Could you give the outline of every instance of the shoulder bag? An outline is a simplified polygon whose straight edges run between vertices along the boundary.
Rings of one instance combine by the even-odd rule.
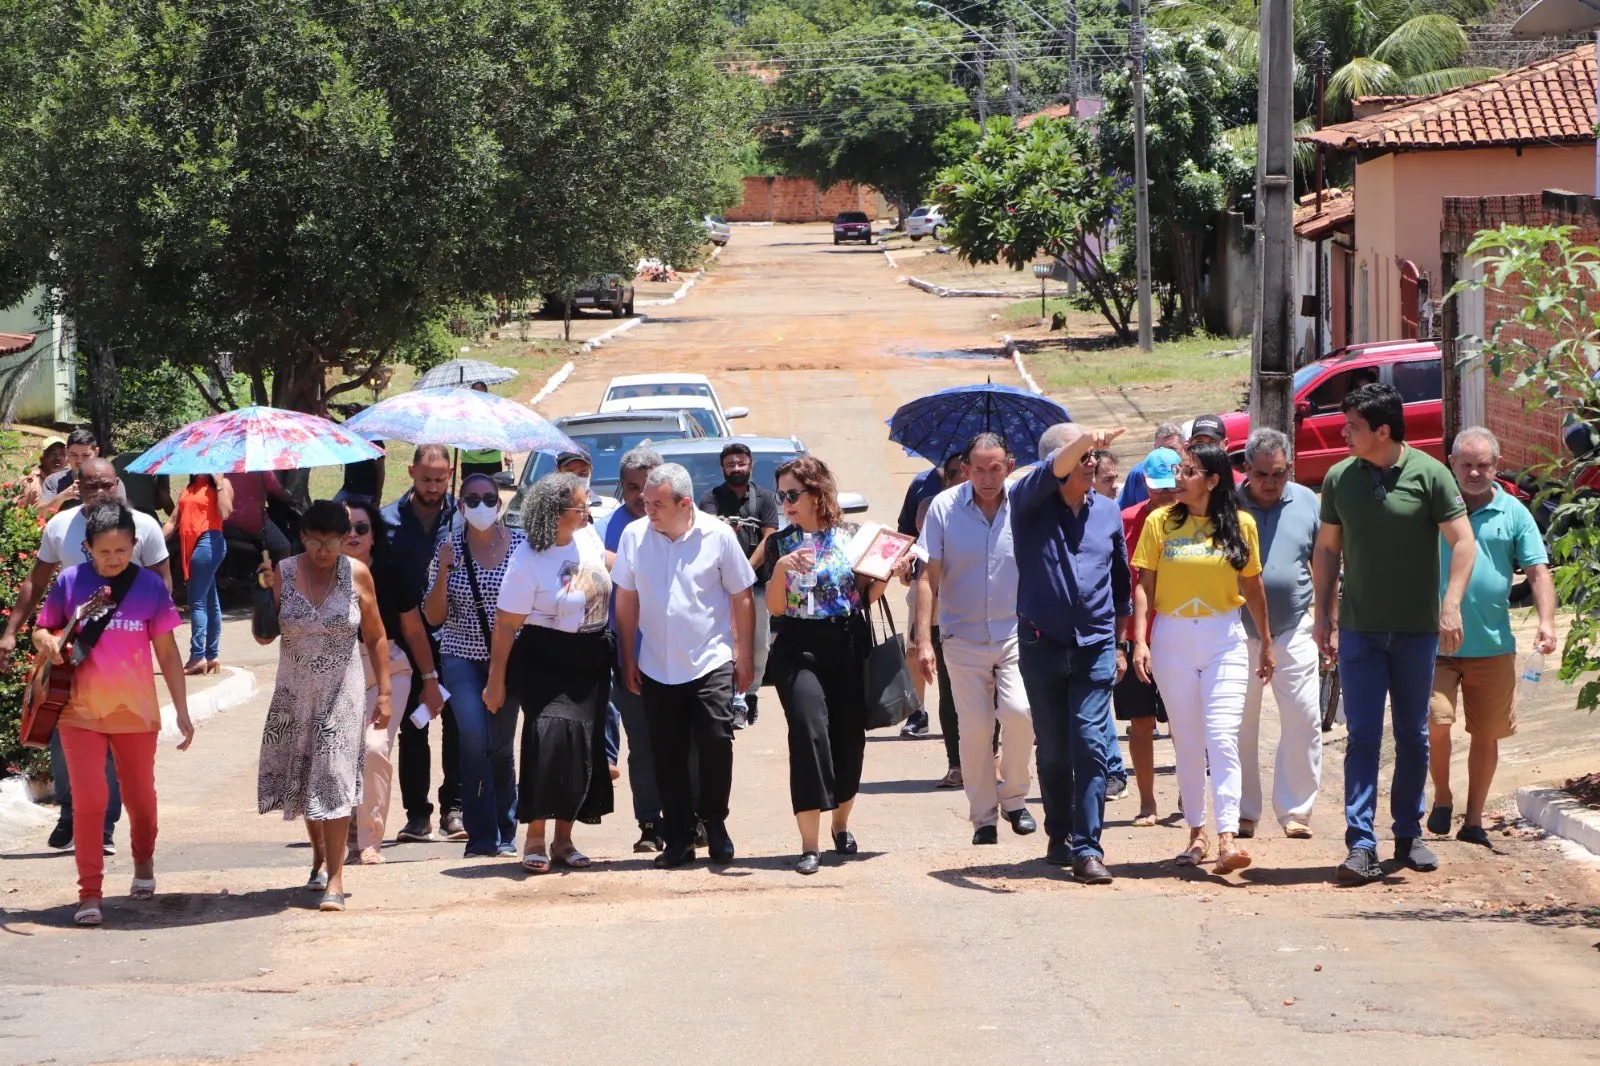
[[[897,632],[892,613],[885,599],[880,597],[877,605],[887,626],[887,633],[881,641],[873,628],[869,607],[862,612],[869,643],[864,670],[866,715],[865,729],[881,729],[899,726],[914,712],[920,709],[908,663],[903,635]]]

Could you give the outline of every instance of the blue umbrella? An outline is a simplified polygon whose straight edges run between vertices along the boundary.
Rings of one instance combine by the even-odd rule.
[[[1065,408],[1046,397],[1016,387],[987,383],[949,388],[912,401],[899,408],[888,422],[890,439],[904,446],[906,450],[939,465],[953,453],[963,450],[972,437],[983,431],[1001,434],[1020,464],[1037,461],[1037,440],[1050,426],[1071,420]]]

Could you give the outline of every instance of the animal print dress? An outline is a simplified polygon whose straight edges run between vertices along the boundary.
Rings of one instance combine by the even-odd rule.
[[[366,722],[364,675],[359,654],[361,612],[348,559],[341,557],[328,592],[319,605],[314,605],[297,589],[298,556],[281,562],[280,626],[282,643],[274,693],[266,718],[259,761],[258,800],[260,814],[282,809],[285,819],[332,820],[348,816],[362,798],[363,729]]]

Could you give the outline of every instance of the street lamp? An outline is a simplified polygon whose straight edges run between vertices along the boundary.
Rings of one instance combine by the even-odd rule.
[[[1045,288],[1046,290],[1046,280],[1051,273],[1053,268],[1051,264],[1037,263],[1032,266],[1032,271],[1035,277],[1040,280],[1041,321],[1047,318]]]

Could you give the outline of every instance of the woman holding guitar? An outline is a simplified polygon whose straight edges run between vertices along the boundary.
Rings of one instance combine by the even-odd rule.
[[[135,519],[128,507],[115,501],[91,505],[85,512],[85,545],[90,561],[63,569],[42,606],[32,639],[40,655],[59,667],[73,667],[71,693],[59,717],[59,736],[75,786],[75,854],[79,879],[78,925],[101,924],[103,865],[101,826],[109,792],[103,770],[109,749],[114,759],[130,824],[134,872],[130,894],[135,899],[149,899],[155,892],[153,855],[157,832],[157,805],[154,777],[155,752],[161,721],[150,652],[153,648],[168,688],[183,738],[178,750],[188,749],[194,733],[187,709],[183,660],[172,634],[181,621],[162,579],[134,563]],[[69,635],[62,632],[74,619],[77,623]]]

